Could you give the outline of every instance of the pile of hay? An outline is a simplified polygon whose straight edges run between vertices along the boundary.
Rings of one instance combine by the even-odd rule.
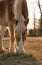
[[[11,54],[7,53],[9,54],[0,54],[0,65],[39,65],[39,63],[37,59],[31,54],[19,54],[9,53]]]

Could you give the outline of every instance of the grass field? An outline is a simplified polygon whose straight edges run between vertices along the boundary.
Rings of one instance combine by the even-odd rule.
[[[25,47],[25,54],[20,54],[12,53],[8,54],[10,53],[5,54],[7,53],[0,54],[0,65],[42,65],[42,37],[27,37],[27,38],[24,45]],[[7,43],[5,46],[8,47]]]

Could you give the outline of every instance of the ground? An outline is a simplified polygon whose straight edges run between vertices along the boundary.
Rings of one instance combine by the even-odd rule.
[[[0,54],[0,65],[42,65],[42,37],[27,37],[27,38],[24,45],[25,47],[25,52],[26,50],[25,54],[21,54],[11,53],[12,54],[6,53],[8,54],[4,53]],[[7,41],[3,42],[7,45],[4,46],[8,47],[8,46],[5,42]],[[6,47],[6,49],[7,49],[7,48]]]

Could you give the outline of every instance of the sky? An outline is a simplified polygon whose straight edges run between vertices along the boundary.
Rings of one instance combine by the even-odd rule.
[[[34,21],[33,17],[34,19],[34,11],[35,13],[35,18],[39,20],[40,18],[40,14],[41,16],[40,11],[38,5],[38,0],[27,0],[27,2],[29,13],[29,23],[27,27],[27,28],[31,29],[35,28],[34,27],[33,23],[34,25],[33,19]],[[42,5],[42,0],[40,0],[40,4]],[[41,8],[42,8],[42,7],[41,6]]]

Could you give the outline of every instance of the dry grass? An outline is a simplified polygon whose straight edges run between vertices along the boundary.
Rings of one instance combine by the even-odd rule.
[[[25,46],[26,53],[24,54],[19,54],[11,53],[9,54],[10,53],[5,54],[7,53],[0,54],[0,65],[42,65],[42,37],[28,37],[25,42],[24,46]]]
[[[1,64],[0,65],[38,65],[38,61],[33,55],[29,54],[30,55],[24,54],[16,54],[13,53],[9,54],[5,54],[1,57],[0,58],[0,62]]]

